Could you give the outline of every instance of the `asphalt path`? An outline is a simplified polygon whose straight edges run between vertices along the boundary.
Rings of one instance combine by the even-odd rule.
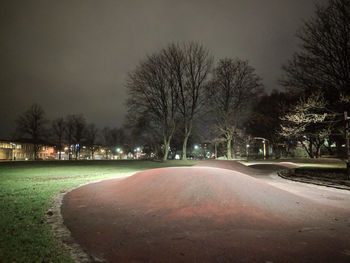
[[[193,167],[162,168],[144,171],[123,179],[114,179],[86,185],[76,189],[65,195],[61,209],[65,224],[71,232],[74,239],[93,257],[102,259],[107,262],[350,262],[350,192],[346,191],[294,182],[279,178],[276,174],[277,170],[295,165],[287,162],[276,166],[268,165],[260,165],[248,167],[233,161],[207,161]]]

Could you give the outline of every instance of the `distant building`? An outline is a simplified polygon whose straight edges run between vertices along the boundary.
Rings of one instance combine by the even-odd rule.
[[[0,161],[11,161],[30,160],[34,160],[34,145],[27,141],[16,141],[0,140]],[[55,147],[48,145],[40,146],[38,153],[38,158],[44,160],[49,159],[53,159],[55,156]]]
[[[13,144],[13,143],[6,141],[0,141],[0,160],[12,160],[14,156],[13,155],[13,149],[16,147]]]
[[[143,153],[141,147],[138,151],[137,147],[135,154],[124,152],[122,148],[117,148],[112,151],[110,147],[106,147],[99,145],[90,146],[80,145],[80,149],[79,160],[106,160],[129,159],[135,159],[135,157],[140,159],[144,158],[145,154]],[[16,140],[12,141],[6,140],[0,140],[0,161],[17,161],[34,160],[34,144],[26,139],[21,140]],[[59,160],[59,153],[56,147],[44,142],[43,141],[38,149],[37,156],[38,160]],[[69,156],[71,156],[71,161],[76,159],[75,145],[67,145],[67,144],[63,146],[61,153],[61,160],[69,160]]]

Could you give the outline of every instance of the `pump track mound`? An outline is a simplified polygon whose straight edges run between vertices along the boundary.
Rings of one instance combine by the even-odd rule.
[[[208,161],[192,167],[163,168],[144,171],[123,179],[114,179],[86,185],[73,190],[65,195],[61,209],[65,224],[78,244],[91,256],[107,262],[350,262],[350,211],[321,204],[275,187],[251,176],[258,169],[250,168],[236,162],[226,161]]]

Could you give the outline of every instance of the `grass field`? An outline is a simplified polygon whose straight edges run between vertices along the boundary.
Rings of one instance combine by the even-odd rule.
[[[53,161],[51,162],[24,162],[0,163],[0,262],[72,262],[67,252],[59,244],[54,238],[51,232],[50,227],[46,222],[45,215],[50,206],[53,197],[61,191],[87,182],[108,178],[131,175],[138,171],[152,168],[156,168],[172,166],[189,166],[197,163],[193,161],[184,162],[178,161],[159,162],[143,161],[65,161],[57,162]]]

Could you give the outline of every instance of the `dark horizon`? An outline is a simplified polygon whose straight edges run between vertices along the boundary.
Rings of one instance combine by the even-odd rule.
[[[297,48],[298,43],[295,33],[304,21],[314,16],[315,4],[324,4],[326,0],[302,1],[281,1],[273,0],[261,2],[257,0],[245,1],[184,1],[169,1],[107,1],[100,2],[90,1],[61,1],[57,2],[37,1],[8,1],[2,4],[1,29],[2,43],[0,64],[1,72],[0,139],[9,139],[13,133],[17,116],[35,102],[41,105],[50,119],[74,113],[83,113],[89,122],[95,123],[99,128],[106,126],[121,126],[126,112],[125,104],[126,94],[124,86],[126,76],[146,55],[154,52],[172,42],[198,41],[211,51],[215,59],[226,57],[237,57],[248,60],[262,78],[267,92],[282,88],[276,83],[281,74],[281,65],[287,62]]]

